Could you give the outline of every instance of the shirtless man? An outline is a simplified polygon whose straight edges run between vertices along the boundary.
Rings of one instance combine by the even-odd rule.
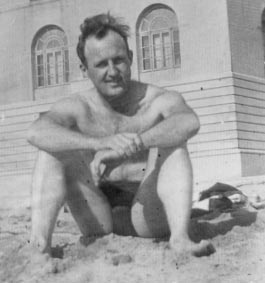
[[[186,253],[197,256],[208,255],[214,251],[213,246],[206,241],[196,244],[189,239],[188,230],[191,209],[192,191],[192,169],[186,145],[188,139],[195,135],[199,128],[198,118],[179,93],[151,85],[131,80],[131,67],[133,55],[127,44],[128,27],[119,23],[116,19],[109,15],[102,14],[85,20],[81,26],[81,32],[77,48],[78,55],[82,63],[81,67],[93,83],[95,88],[56,102],[47,113],[34,122],[28,131],[28,141],[40,149],[33,177],[32,196],[32,220],[31,243],[44,253],[50,252],[52,234],[57,216],[62,206],[66,202],[84,237],[104,235],[113,232],[113,216],[110,204],[101,189],[101,185],[108,183],[118,184],[121,190],[133,189],[135,195],[131,205],[130,216],[133,228],[139,237],[163,237],[170,234],[170,245],[176,255]]]

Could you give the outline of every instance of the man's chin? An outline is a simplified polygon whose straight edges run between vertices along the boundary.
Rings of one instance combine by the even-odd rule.
[[[106,93],[104,96],[109,100],[112,100],[123,96],[126,92],[126,90],[125,89],[120,87],[121,88],[116,88],[112,89],[114,88],[111,89],[107,92]]]

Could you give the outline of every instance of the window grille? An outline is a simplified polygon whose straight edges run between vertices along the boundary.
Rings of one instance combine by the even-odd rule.
[[[39,88],[57,85],[61,85],[69,82],[69,54],[67,40],[66,36],[64,32],[58,28],[51,27],[53,28],[47,28],[44,32],[40,34],[36,41],[33,52],[35,81],[35,88]]]
[[[160,7],[147,12],[143,17],[140,22],[138,30],[138,45],[139,51],[140,65],[141,71],[150,71],[180,67],[181,60],[180,55],[179,33],[178,28],[177,19],[175,13],[169,9]]]

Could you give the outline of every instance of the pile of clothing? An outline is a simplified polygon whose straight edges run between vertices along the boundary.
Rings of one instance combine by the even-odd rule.
[[[206,190],[201,192],[198,200],[193,203],[192,210],[192,217],[199,216],[212,212],[216,211],[221,212],[228,212],[235,209],[243,207],[247,205],[250,205],[256,209],[265,208],[265,201],[263,201],[257,196],[253,199],[250,200],[243,192],[236,188],[230,185],[221,183],[218,182]]]

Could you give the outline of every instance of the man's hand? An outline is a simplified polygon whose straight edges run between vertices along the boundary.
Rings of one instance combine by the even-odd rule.
[[[139,135],[135,133],[123,133],[121,134],[117,134],[112,136],[104,137],[100,139],[100,146],[99,150],[103,150],[110,149],[114,150],[119,156],[120,157],[130,157],[137,152],[142,150],[144,147],[143,143]]]
[[[106,176],[111,169],[110,166],[107,166],[107,163],[113,163],[120,164],[122,161],[120,155],[120,154],[113,150],[103,150],[96,153],[94,158],[90,165],[91,172],[93,180],[96,186],[98,186],[100,182],[104,177],[105,174]]]

